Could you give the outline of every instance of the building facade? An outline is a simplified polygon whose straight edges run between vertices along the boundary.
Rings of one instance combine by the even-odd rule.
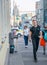
[[[44,4],[44,22],[46,28],[47,26],[47,0],[43,0]]]
[[[40,21],[40,1],[37,1],[36,4],[36,19],[39,25],[41,24]]]
[[[39,19],[38,23],[42,26],[40,27],[46,27],[47,25],[47,0],[40,0],[39,4],[37,5],[41,5],[37,8],[39,9],[36,9],[36,12],[39,12],[39,18],[37,19]],[[37,16],[38,17],[38,13]]]
[[[18,25],[19,21],[19,11],[16,4],[15,4],[13,8],[13,14],[14,20],[13,25],[15,25],[13,26]]]
[[[44,0],[40,0],[40,20],[41,24],[40,22],[42,28],[43,26],[44,28]]]
[[[10,30],[10,1],[8,0],[0,0],[0,41],[1,39],[0,44],[1,42],[1,41],[5,39],[5,36],[8,36],[8,34]]]

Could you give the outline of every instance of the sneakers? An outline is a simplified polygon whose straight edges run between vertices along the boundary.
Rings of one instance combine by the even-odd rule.
[[[28,46],[25,46],[25,48],[28,48]]]

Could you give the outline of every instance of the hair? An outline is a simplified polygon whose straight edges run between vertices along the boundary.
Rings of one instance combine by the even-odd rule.
[[[26,26],[25,24],[24,29],[28,27]]]
[[[33,20],[31,21],[35,21],[37,20]]]

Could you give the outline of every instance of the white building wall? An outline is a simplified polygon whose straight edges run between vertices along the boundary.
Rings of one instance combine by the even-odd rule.
[[[1,40],[2,28],[2,12],[1,7],[2,9],[1,3],[2,5],[1,0],[0,1],[0,42],[1,44]]]
[[[10,8],[9,10],[10,6],[9,2],[11,1],[8,0],[0,0],[0,33],[1,41],[5,39],[5,37],[6,35],[8,38],[8,34],[10,30]]]

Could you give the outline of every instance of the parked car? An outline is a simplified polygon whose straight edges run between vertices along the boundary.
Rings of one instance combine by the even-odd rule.
[[[14,36],[17,37],[24,35],[23,34],[23,29],[22,29],[18,27],[14,27],[11,29],[14,33]]]
[[[18,37],[21,36],[23,36],[23,30],[21,29],[19,29],[17,33]]]

